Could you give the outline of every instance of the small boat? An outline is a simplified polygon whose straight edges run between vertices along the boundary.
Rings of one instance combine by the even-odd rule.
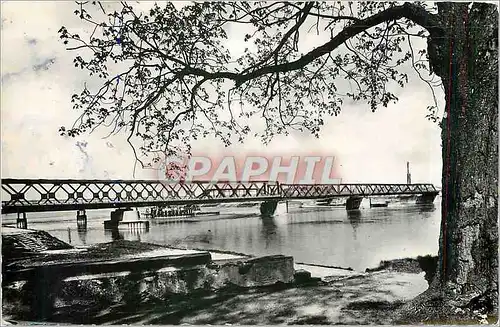
[[[245,202],[237,204],[237,207],[254,207],[260,204],[259,202]]]
[[[220,215],[220,211],[199,211],[201,212],[197,212],[190,214],[168,215],[164,216],[157,216],[153,219],[159,220],[160,219],[166,220],[164,219],[186,218],[189,218],[203,216],[207,216]]]
[[[388,205],[389,201],[386,201],[386,200],[382,202],[372,202],[371,198],[370,201],[370,208],[377,207],[388,207]]]
[[[148,211],[147,217],[155,219],[161,217],[192,217],[202,212],[198,205],[187,205],[183,206],[159,206],[151,208]]]
[[[316,201],[306,200],[308,201],[301,202],[299,206],[299,208],[313,208],[317,207],[316,203],[314,202]]]
[[[329,206],[336,207],[342,207],[346,206],[346,202],[345,198],[335,198],[330,202]]]
[[[316,200],[316,205],[319,206],[329,206],[333,199],[331,198],[328,198],[324,199],[320,199]]]
[[[201,204],[200,207],[216,207],[220,205],[217,203],[207,203],[205,204]]]
[[[192,217],[156,217],[158,218],[154,220],[154,224],[160,224],[181,223],[196,223],[200,221],[199,219],[196,219]]]
[[[414,200],[416,200],[417,196],[413,195],[399,195],[395,198],[401,202],[408,202]]]
[[[387,202],[385,203],[373,203],[372,202],[371,207],[388,207],[388,203]]]

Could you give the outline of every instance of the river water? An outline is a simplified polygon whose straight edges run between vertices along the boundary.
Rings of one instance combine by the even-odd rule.
[[[52,235],[77,246],[111,241],[115,239],[136,240],[185,248],[221,250],[257,255],[284,254],[293,256],[295,261],[299,262],[352,268],[358,271],[377,266],[381,260],[385,260],[429,254],[436,255],[438,251],[438,244],[440,220],[440,197],[437,197],[433,205],[426,205],[391,203],[387,208],[369,208],[364,200],[360,211],[347,212],[344,207],[300,207],[298,203],[290,203],[288,214],[280,203],[279,212],[272,218],[260,218],[258,206],[249,208],[234,207],[209,208],[209,210],[221,211],[221,215],[205,217],[196,222],[182,222],[159,224],[152,221],[149,230],[122,230],[115,232],[104,230],[103,221],[109,219],[111,210],[93,210],[87,211],[88,220],[87,229],[83,231],[76,229],[76,212],[28,213],[28,228],[46,230]],[[2,225],[15,225],[15,215],[2,215]],[[234,219],[235,213],[247,216]]]

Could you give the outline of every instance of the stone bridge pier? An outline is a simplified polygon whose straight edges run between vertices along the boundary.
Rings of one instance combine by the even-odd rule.
[[[129,228],[137,230],[144,227],[147,231],[149,228],[149,221],[140,219],[139,211],[134,210],[130,207],[124,207],[122,208],[118,208],[110,213],[110,220],[104,221],[104,229],[116,229],[120,226],[125,226]]]
[[[260,212],[262,216],[267,217],[272,217],[274,214],[278,205],[278,201],[276,200],[269,200],[271,201],[266,201],[261,203],[260,206]]]
[[[22,229],[26,229],[28,228],[27,221],[27,217],[25,212],[18,212],[17,215],[16,223],[16,227]]]
[[[116,209],[110,213],[110,220],[105,221],[104,223],[105,229],[110,229],[117,228],[119,224],[123,220],[124,212],[129,209],[127,208],[120,208]]]
[[[87,227],[87,217],[86,212],[83,208],[82,210],[78,210],[77,213],[76,217],[77,219],[77,229],[80,230],[85,230]]]
[[[361,202],[362,202],[363,198],[364,197],[358,196],[350,196],[346,201],[346,210],[359,210]]]

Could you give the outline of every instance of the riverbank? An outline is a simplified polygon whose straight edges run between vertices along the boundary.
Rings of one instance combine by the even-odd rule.
[[[254,258],[245,254],[223,251],[171,248],[153,244],[125,241],[113,242],[86,247],[74,248],[57,239],[53,240],[45,232],[39,232],[40,236],[37,250],[43,252],[42,256],[34,255],[21,251],[23,258],[15,259],[15,265],[23,269],[51,265],[56,261],[60,264],[94,263],[95,272],[87,271],[77,277],[65,278],[64,295],[56,299],[53,313],[46,318],[49,322],[87,324],[330,324],[389,324],[393,322],[395,310],[427,289],[426,273],[419,259],[402,259],[383,262],[378,268],[361,272],[350,269],[294,262],[292,257]],[[147,269],[134,274],[105,275],[103,261],[124,262],[122,266],[131,271],[142,265]],[[4,319],[19,321],[29,319],[17,302],[6,302],[3,298]],[[165,276],[159,278],[157,271],[174,272],[166,280],[185,281],[173,283],[180,292],[157,292],[160,285],[153,280],[166,282]],[[205,277],[220,275],[233,276],[218,284],[211,278]],[[9,244],[9,233],[3,230],[3,247]],[[6,288],[4,283],[3,292],[12,299],[13,289]],[[152,269],[149,259],[155,259],[158,267]],[[185,288],[187,284],[198,285],[189,291]],[[174,268],[160,268],[163,264]],[[17,249],[24,248],[17,242]],[[116,291],[117,287],[127,292]],[[46,250],[52,246],[58,248]],[[217,284],[224,287],[212,287]]]

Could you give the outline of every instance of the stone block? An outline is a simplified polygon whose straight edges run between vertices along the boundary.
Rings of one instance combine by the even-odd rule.
[[[233,262],[227,262],[217,267],[217,284],[231,284],[243,287],[256,287],[272,285],[279,282],[287,284],[294,282],[294,276],[293,257],[280,255],[275,255],[256,258]]]

